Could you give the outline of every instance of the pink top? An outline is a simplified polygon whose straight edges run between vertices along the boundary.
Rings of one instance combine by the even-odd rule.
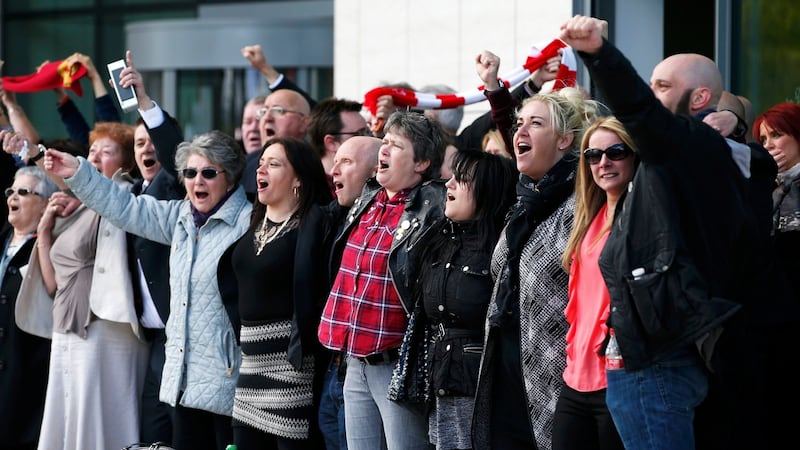
[[[593,220],[577,251],[581,253],[578,263],[574,258],[570,268],[568,292],[568,303],[565,309],[566,320],[571,325],[566,335],[567,347],[566,367],[563,376],[565,383],[572,389],[582,392],[596,391],[606,388],[605,358],[598,354],[607,332],[606,320],[609,314],[610,296],[598,265],[598,260],[609,234],[609,230],[601,234],[605,221],[607,205],[603,205]]]

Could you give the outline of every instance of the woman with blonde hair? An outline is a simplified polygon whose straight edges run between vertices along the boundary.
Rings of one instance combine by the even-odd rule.
[[[490,269],[495,282],[487,315],[486,342],[482,359],[473,418],[473,448],[551,449],[554,406],[562,385],[562,375],[565,365],[565,339],[568,327],[563,312],[566,306],[568,275],[560,262],[573,224],[575,177],[579,158],[578,151],[583,134],[595,117],[599,105],[574,88],[565,88],[556,92],[535,95],[524,102],[516,114],[512,145],[520,177],[516,186],[517,202],[494,250]],[[477,58],[478,70],[487,90],[508,90],[498,84],[496,76],[499,58],[487,51]],[[501,132],[511,127],[510,118],[500,117],[496,124]],[[497,105],[490,95],[493,111]]]
[[[609,312],[610,297],[598,265],[598,259],[610,232],[617,204],[634,175],[636,160],[633,142],[620,121],[613,117],[601,117],[587,129],[582,141],[576,181],[576,202],[573,227],[561,261],[569,274],[568,302],[564,312],[569,326],[566,338],[566,366],[563,372],[563,384],[556,406],[553,422],[553,449],[591,448],[607,450],[624,448],[605,402],[606,380],[604,352],[608,341],[609,332],[606,322]]]
[[[509,151],[501,134],[497,129],[493,129],[486,132],[482,140],[482,150],[486,152],[499,155],[504,157],[513,159],[513,155]]]

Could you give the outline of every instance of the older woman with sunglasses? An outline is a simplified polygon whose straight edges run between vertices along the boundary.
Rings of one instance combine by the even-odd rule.
[[[8,223],[0,232],[0,243],[2,250],[0,258],[0,327],[3,331],[0,341],[0,354],[4,367],[0,376],[0,440],[7,448],[24,449],[35,449],[40,431],[45,400],[50,349],[50,340],[26,332],[18,327],[15,321],[15,306],[20,287],[27,272],[30,254],[35,248],[37,227],[47,205],[49,196],[59,189],[38,167],[22,167],[15,172],[13,185],[4,190],[8,211]]]
[[[604,350],[607,344],[609,332],[606,322],[609,314],[610,295],[600,272],[598,259],[610,232],[617,204],[634,175],[636,160],[632,140],[620,122],[615,117],[602,117],[594,122],[587,130],[582,141],[576,181],[576,203],[573,227],[562,261],[565,268],[569,273],[568,302],[564,312],[569,326],[566,338],[566,367],[563,372],[564,383],[557,401],[553,422],[553,450],[592,448],[606,450],[619,449],[623,446],[605,402],[606,379]]]
[[[50,149],[44,159],[47,170],[61,176],[79,198],[101,215],[129,232],[172,247],[170,258],[170,281],[171,295],[170,314],[166,327],[166,360],[160,394],[161,400],[175,407],[173,446],[177,449],[223,449],[232,439],[231,419],[235,389],[241,360],[236,280],[230,259],[233,245],[247,230],[252,208],[239,184],[245,162],[244,151],[230,136],[218,131],[211,131],[179,145],[176,154],[176,166],[187,193],[185,200],[160,201],[148,196],[135,196],[115,186],[92,169],[84,160]]]

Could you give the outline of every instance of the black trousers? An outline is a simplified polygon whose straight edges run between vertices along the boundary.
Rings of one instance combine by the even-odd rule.
[[[172,441],[174,410],[171,406],[158,400],[163,369],[165,361],[165,347],[166,337],[164,329],[150,329],[149,333],[152,339],[150,346],[150,352],[146,376],[145,376],[141,407],[140,442],[149,443],[161,442],[170,445]]]

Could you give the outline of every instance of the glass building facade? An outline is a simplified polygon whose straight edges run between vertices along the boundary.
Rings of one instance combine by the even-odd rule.
[[[62,59],[75,52],[90,55],[102,76],[106,76],[105,63],[124,57],[126,46],[136,47],[136,25],[185,24],[212,34],[219,20],[264,21],[264,28],[275,27],[282,29],[283,46],[291,44],[299,58],[276,56],[275,50],[265,51],[270,62],[317,98],[333,95],[333,0],[321,1],[300,0],[276,2],[265,1],[183,0],[0,0],[0,36],[4,75],[24,75],[32,72],[44,61]],[[795,42],[800,33],[800,7],[796,0],[652,0],[653,7],[662,8],[664,54],[689,51],[705,54],[719,61],[729,90],[750,99],[756,115],[777,102],[794,99],[800,84],[800,47]],[[225,58],[219,58],[218,47],[199,44],[186,46],[200,61],[172,66],[168,63],[187,52],[180,49],[150,59],[152,46],[139,46],[147,50],[145,55],[134,53],[134,61],[145,77],[148,93],[179,120],[187,136],[213,128],[234,133],[239,123],[242,107],[249,97],[269,92],[262,78],[234,51],[228,50]],[[18,101],[45,139],[63,137],[66,133],[57,115],[55,95],[48,92],[18,95]],[[293,24],[298,29],[323,22],[322,32],[330,31],[329,37],[304,40],[284,33]],[[71,94],[90,124],[94,118],[91,84],[83,79],[84,96],[79,98]],[[591,5],[589,10],[603,12],[614,8],[621,0],[597,0],[574,3]],[[325,45],[314,50],[329,55],[305,60],[309,46],[318,45],[321,40]],[[272,17],[276,9],[290,9],[296,7],[286,20]],[[270,12],[249,17],[248,11],[272,6]],[[176,43],[169,40],[155,49],[170,50]],[[138,116],[135,112],[122,115],[125,121],[132,123]],[[625,23],[612,23],[612,27],[624,27]],[[252,43],[258,43],[259,35],[254,35]]]

